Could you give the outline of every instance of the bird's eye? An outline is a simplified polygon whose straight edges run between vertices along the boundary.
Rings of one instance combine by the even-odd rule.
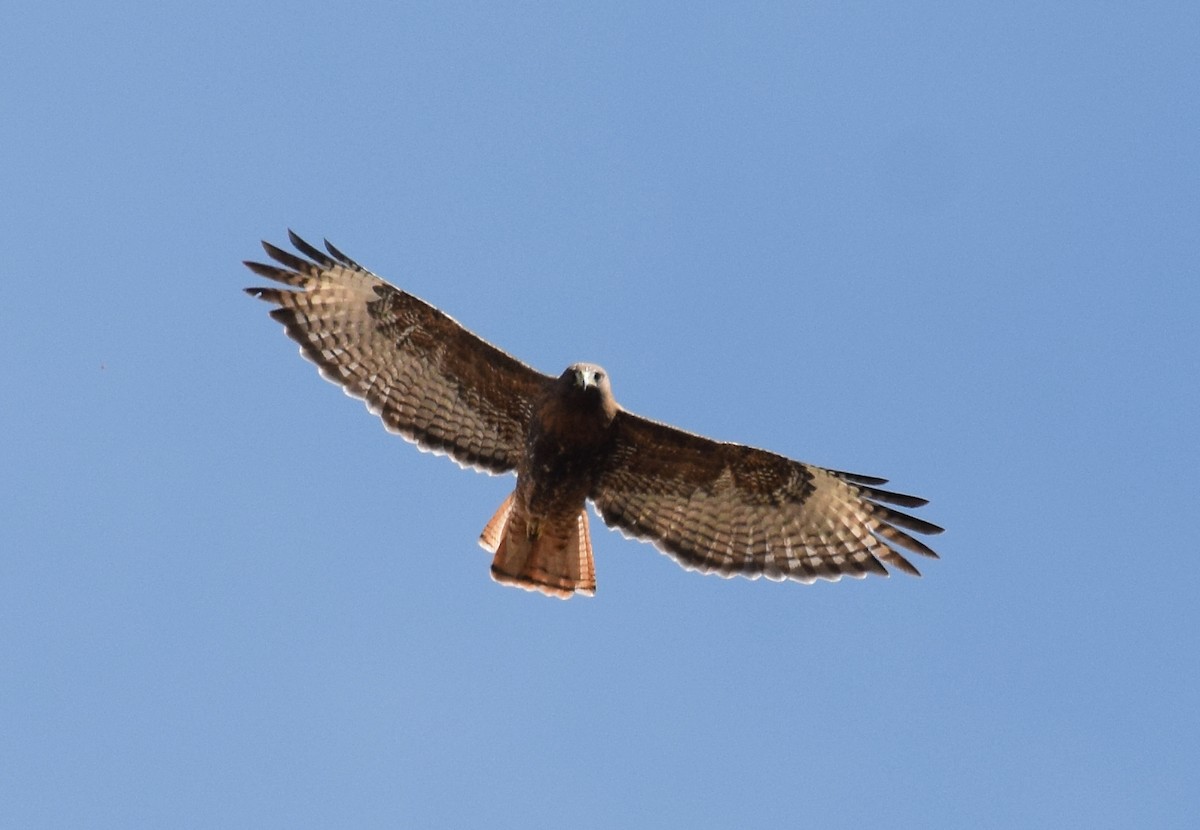
[[[603,373],[599,372],[595,372],[593,378],[594,382],[599,383],[603,378]]]

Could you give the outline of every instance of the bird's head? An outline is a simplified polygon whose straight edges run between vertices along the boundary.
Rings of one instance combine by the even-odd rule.
[[[598,365],[587,363],[577,363],[568,367],[560,377],[559,382],[567,398],[583,401],[594,401],[611,414],[615,413],[616,407],[612,394],[609,378],[604,369]]]
[[[568,367],[564,372],[561,379],[574,390],[585,393],[591,391],[598,393],[611,392],[607,375],[603,368],[595,364],[583,363],[577,363]]]

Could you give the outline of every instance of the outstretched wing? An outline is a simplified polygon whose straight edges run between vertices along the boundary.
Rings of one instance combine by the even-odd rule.
[[[270,312],[326,379],[342,386],[347,394],[361,399],[391,429],[427,450],[446,453],[461,464],[496,473],[514,470],[522,453],[534,402],[553,381],[483,340],[431,305],[386,283],[326,242],[326,254],[289,231],[289,239],[304,258],[263,242],[264,250],[278,265],[246,261],[252,272],[296,289],[250,288],[246,292],[279,307]]]
[[[715,441],[621,411],[617,417],[613,450],[590,496],[605,522],[633,536],[651,541],[686,568],[708,573],[811,582],[819,578],[835,581],[845,574],[860,578],[871,572],[887,575],[883,562],[905,572],[920,575],[900,550],[937,558],[931,549],[907,533],[938,534],[942,528],[894,509],[891,504],[913,509],[927,501],[877,488],[886,480],[818,468],[751,447]]]

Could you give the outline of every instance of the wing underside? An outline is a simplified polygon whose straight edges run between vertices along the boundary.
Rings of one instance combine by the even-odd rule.
[[[533,402],[552,380],[483,340],[438,309],[382,280],[328,243],[324,252],[289,231],[289,238],[301,256],[264,242],[264,249],[275,264],[244,263],[256,274],[287,286],[245,289],[250,294],[276,306],[271,314],[327,379],[341,386],[350,395],[361,399],[388,427],[426,450],[444,453],[463,465],[498,474],[515,469],[523,449]]]

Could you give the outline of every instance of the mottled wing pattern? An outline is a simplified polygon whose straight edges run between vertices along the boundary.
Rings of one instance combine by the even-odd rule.
[[[651,541],[686,568],[708,573],[808,582],[888,573],[883,563],[917,576],[918,572],[901,551],[935,557],[935,552],[907,533],[937,534],[942,528],[899,511],[890,505],[919,508],[926,500],[878,489],[886,480],[818,468],[751,447],[718,442],[623,412],[618,415],[615,444],[591,497],[605,522],[633,536]]]
[[[246,292],[278,306],[271,314],[327,379],[342,386],[348,395],[363,399],[391,431],[397,432],[427,450],[446,453],[461,464],[496,473],[514,470],[522,454],[533,403],[553,381],[481,339],[442,312],[380,279],[326,242],[327,252],[319,250],[289,231],[291,241],[303,258],[264,242],[266,253],[279,265],[245,262],[252,272],[296,289],[252,288]]]

